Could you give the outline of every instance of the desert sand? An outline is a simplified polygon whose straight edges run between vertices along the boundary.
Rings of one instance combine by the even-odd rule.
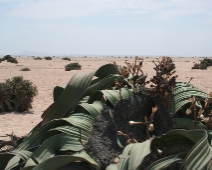
[[[111,63],[115,61],[120,65],[124,65],[125,58],[112,57],[102,58],[98,57],[86,58],[71,58],[71,61],[63,60],[60,58],[54,58],[51,60],[35,60],[31,57],[18,57],[17,59],[19,63],[18,64],[14,64],[4,61],[0,65],[0,74],[1,72],[0,82],[4,82],[5,80],[15,76],[22,76],[26,79],[32,81],[37,87],[38,91],[38,95],[34,99],[31,110],[27,112],[21,113],[14,112],[10,113],[0,113],[0,136],[5,136],[5,134],[9,134],[13,133],[18,136],[21,136],[29,133],[31,129],[35,126],[42,120],[41,116],[45,109],[47,109],[53,102],[53,90],[55,86],[64,86],[68,83],[72,76],[80,72],[87,72],[92,71],[97,69],[101,66],[105,64]],[[191,76],[193,79],[191,82],[194,86],[208,93],[212,90],[212,68],[208,68],[207,70],[192,70],[191,68],[196,61],[197,63],[203,58],[184,58],[174,57],[173,60],[176,66],[176,72],[175,74],[179,76],[178,81],[188,82]],[[149,58],[143,57],[144,61],[142,71],[148,74],[147,80],[151,78],[155,74],[154,65],[151,61],[156,58],[147,57]],[[64,67],[68,64],[73,62],[77,62],[82,65],[82,69],[80,70],[65,71]],[[20,69],[27,67],[32,71],[20,71]],[[127,58],[129,62],[134,62],[134,58]]]

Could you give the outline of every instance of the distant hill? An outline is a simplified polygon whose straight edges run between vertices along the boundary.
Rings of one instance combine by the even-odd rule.
[[[47,56],[50,54],[37,52],[29,51],[24,51],[18,54],[15,55],[26,56]]]

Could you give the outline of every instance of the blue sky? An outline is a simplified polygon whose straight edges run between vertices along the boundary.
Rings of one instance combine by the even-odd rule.
[[[74,54],[85,55],[158,55],[181,56],[212,56],[212,0],[0,0],[0,54],[20,54],[25,51],[30,51],[44,53],[52,55],[70,55]]]

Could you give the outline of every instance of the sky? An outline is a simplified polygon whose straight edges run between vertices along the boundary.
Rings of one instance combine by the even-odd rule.
[[[17,55],[33,52],[52,55],[145,55],[190,56],[212,56],[212,0],[0,0],[0,55],[7,55],[5,54]]]

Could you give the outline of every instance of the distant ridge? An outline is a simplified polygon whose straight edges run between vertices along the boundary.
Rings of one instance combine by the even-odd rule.
[[[15,55],[26,56],[47,56],[50,54],[37,52],[29,51],[24,51],[18,54]]]
[[[66,57],[116,57],[131,58],[137,56],[145,58],[151,57],[149,58],[155,57],[159,57],[166,56],[176,58],[174,57],[189,58],[194,57],[194,58],[198,57],[205,58],[205,57],[212,58],[212,56],[189,56],[167,55],[153,55],[137,54],[138,55],[133,54],[129,55],[129,54],[124,55],[124,54],[117,55],[110,54],[112,55],[100,54],[94,54],[96,53],[90,54],[73,53],[69,54],[58,54],[46,53],[31,51],[25,51],[18,53],[14,53],[0,54],[0,57],[2,57],[6,55],[19,56],[23,57],[34,56],[38,56],[42,57],[47,56]]]

